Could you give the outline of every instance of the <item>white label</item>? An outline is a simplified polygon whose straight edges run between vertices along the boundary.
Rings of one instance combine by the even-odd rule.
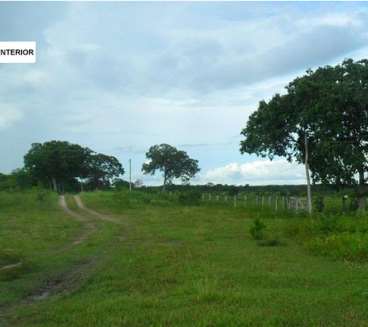
[[[36,42],[32,41],[28,41],[26,42],[0,42],[0,63],[36,63]]]

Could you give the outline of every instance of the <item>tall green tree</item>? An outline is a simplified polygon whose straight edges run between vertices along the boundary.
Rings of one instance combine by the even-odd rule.
[[[307,74],[291,82],[286,88],[286,94],[282,95],[276,94],[269,102],[261,101],[257,110],[250,117],[246,127],[242,130],[242,134],[245,138],[241,143],[240,152],[245,153],[254,153],[261,156],[267,156],[271,159],[278,156],[306,164],[306,172],[310,168],[314,182],[331,183],[339,185],[358,185],[357,193],[361,200],[361,207],[363,207],[363,198],[366,193],[366,181],[368,146],[368,67],[367,60],[356,61],[347,60],[342,63],[333,67],[329,66],[319,68],[315,71],[309,70]]]
[[[56,191],[63,191],[66,185],[75,190],[79,183],[78,180],[88,180],[93,186],[93,188],[98,188],[102,186],[110,186],[110,182],[113,178],[117,178],[124,173],[123,167],[115,157],[105,155],[94,152],[89,148],[63,141],[51,141],[49,142],[32,144],[31,148],[24,157],[25,169],[30,176],[38,181],[50,186]]]
[[[84,148],[79,145],[63,141],[50,141],[42,144],[40,143],[33,143],[29,152],[24,157],[25,168],[29,171],[32,176],[46,184],[50,184],[55,191],[60,190],[67,182],[76,177],[86,177],[88,173],[88,168],[87,163],[92,151],[88,148]]]
[[[97,188],[109,186],[112,183],[122,175],[124,174],[124,170],[122,165],[117,158],[99,153],[92,153],[89,158],[88,163],[88,174],[87,178],[89,186],[94,189]]]
[[[186,152],[181,151],[170,145],[167,144],[153,145],[146,154],[148,162],[143,164],[142,171],[146,174],[154,175],[157,171],[161,171],[163,174],[163,187],[172,182],[174,178],[181,178],[182,182],[187,182],[199,172],[198,161],[190,158]]]

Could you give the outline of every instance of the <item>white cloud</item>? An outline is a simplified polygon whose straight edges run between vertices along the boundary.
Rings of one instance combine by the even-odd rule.
[[[0,151],[5,152],[11,139],[17,136],[17,142],[6,160],[0,162],[0,171],[9,171],[19,165],[25,150],[34,142],[42,142],[52,139],[62,139],[88,146],[95,150],[117,156],[126,166],[128,157],[134,161],[133,173],[140,177],[145,152],[152,144],[165,143],[176,145],[201,144],[201,147],[188,147],[187,152],[199,161],[203,176],[234,183],[244,183],[250,178],[241,169],[245,164],[232,167],[222,166],[228,162],[239,162],[250,158],[239,154],[239,134],[251,112],[255,110],[259,101],[282,91],[287,83],[308,68],[335,62],[366,45],[367,13],[363,5],[301,4],[211,3],[98,3],[32,4],[27,5],[6,3],[0,5],[0,39],[37,39],[38,56],[36,65],[20,66],[0,66],[0,78],[6,82],[0,90],[0,100],[9,106],[0,106],[0,128],[4,129],[0,141]],[[35,24],[18,25],[18,21],[35,22]],[[228,169],[240,172],[225,173]],[[358,59],[367,55],[366,50]],[[13,125],[23,117],[19,125]]]
[[[14,124],[18,121],[22,119],[23,115],[21,111],[15,108],[9,107],[6,105],[2,105],[0,102],[0,129],[8,128]]]
[[[208,170],[205,174],[203,180],[205,182],[237,184],[265,185],[274,184],[301,184],[305,183],[305,172],[303,166],[295,163],[290,163],[282,159],[272,161],[268,160],[258,160],[241,164],[236,162],[230,163],[224,166]]]

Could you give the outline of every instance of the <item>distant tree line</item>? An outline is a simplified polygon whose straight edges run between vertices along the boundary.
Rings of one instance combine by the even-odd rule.
[[[124,168],[117,158],[96,152],[86,147],[64,141],[54,141],[42,143],[34,143],[24,157],[24,167],[16,170],[8,175],[0,174],[0,190],[9,189],[24,189],[39,185],[49,188],[57,192],[74,191],[129,187],[129,183],[121,178],[124,173]],[[190,158],[187,153],[167,144],[159,144],[151,147],[146,155],[148,161],[142,165],[142,173],[154,175],[159,170],[163,175],[163,189],[172,184],[175,179],[181,179],[183,183],[187,183],[199,170],[198,161]]]
[[[0,189],[18,188],[22,189],[38,185],[46,187],[58,192],[71,191],[79,191],[83,188],[89,190],[110,187],[124,172],[123,166],[115,157],[95,152],[86,147],[64,141],[50,141],[43,143],[35,143],[31,145],[31,148],[24,157],[24,167],[13,172],[9,175],[0,175]]]

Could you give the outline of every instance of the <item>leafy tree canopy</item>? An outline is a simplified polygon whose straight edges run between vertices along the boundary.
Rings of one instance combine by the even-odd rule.
[[[364,185],[367,168],[368,142],[368,60],[355,61],[349,59],[338,65],[322,67],[314,71],[308,70],[307,74],[292,81],[286,88],[286,93],[282,95],[277,94],[268,101],[261,101],[257,110],[250,117],[241,134],[246,138],[241,142],[240,153],[254,153],[261,156],[267,156],[271,159],[277,156],[285,157],[291,161],[303,162],[305,157],[305,150],[304,139],[308,139],[309,155],[309,163],[314,182],[321,181],[325,183],[350,184],[358,183]]]
[[[58,190],[66,184],[76,185],[76,178],[92,180],[98,186],[115,177],[119,177],[124,171],[117,159],[113,157],[95,153],[89,148],[63,141],[50,141],[43,143],[34,143],[24,158],[25,168],[28,173],[34,178],[44,183],[52,186],[54,190]]]
[[[88,183],[91,188],[96,188],[110,186],[111,180],[114,184],[115,179],[124,174],[124,170],[123,167],[116,157],[110,156],[98,153],[92,153],[89,158],[88,163]]]
[[[167,144],[153,145],[146,154],[146,158],[150,161],[142,165],[142,171],[146,174],[154,175],[157,170],[163,172],[164,182],[163,181],[164,186],[171,183],[174,178],[181,178],[182,182],[187,182],[199,172],[198,161],[190,158],[186,152],[181,151],[170,145]]]

